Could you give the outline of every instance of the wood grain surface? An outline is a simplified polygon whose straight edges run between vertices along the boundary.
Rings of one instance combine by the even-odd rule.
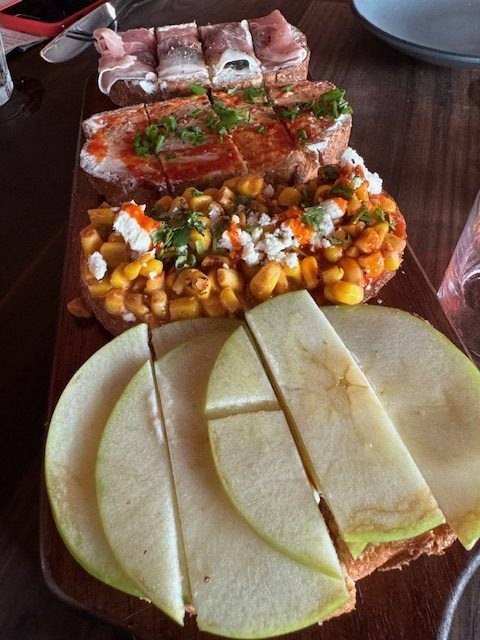
[[[39,563],[37,517],[41,478],[41,463],[54,337],[57,341],[52,402],[75,369],[108,336],[94,323],[85,324],[65,315],[64,306],[70,284],[58,298],[65,250],[71,256],[67,234],[84,85],[95,69],[97,55],[91,50],[65,65],[48,65],[39,59],[38,48],[8,58],[14,78],[23,78],[34,99],[29,115],[0,125],[3,260],[0,272],[1,350],[4,355],[0,375],[2,393],[1,444],[2,451],[0,577],[0,625],[2,640],[108,639],[132,637],[130,633],[107,624],[99,618],[111,615],[112,600],[116,619],[127,623],[140,616],[142,633],[179,638],[178,629],[147,607],[139,612],[137,603],[101,585],[68,559],[43,508],[41,530],[46,534],[42,541],[58,560],[49,560],[50,581],[68,585],[69,605],[52,595],[44,585]],[[352,144],[364,156],[368,166],[382,175],[387,189],[397,198],[407,218],[410,243],[433,286],[438,286],[480,184],[480,81],[478,72],[429,66],[400,54],[367,33],[353,15],[348,2],[299,1],[234,3],[230,0],[197,2],[156,0],[131,15],[125,27],[174,23],[196,18],[201,23],[261,15],[279,6],[289,20],[306,32],[312,51],[311,76],[330,80],[345,88],[354,110]],[[475,640],[480,637],[480,579],[478,573],[467,583],[478,559],[478,551],[469,556],[457,544],[446,557],[422,560],[403,572],[380,573],[360,585],[358,612],[298,635],[307,638],[448,638],[452,640]],[[449,332],[434,295],[409,253],[403,271],[381,295],[383,303],[426,311],[435,325]],[[90,205],[80,183],[74,195],[74,207]],[[99,617],[90,617],[75,608],[75,601],[90,605]],[[60,577],[52,570],[66,562]],[[398,612],[398,592],[405,607]],[[196,638],[192,624],[185,632]],[[56,332],[59,304],[62,310]]]

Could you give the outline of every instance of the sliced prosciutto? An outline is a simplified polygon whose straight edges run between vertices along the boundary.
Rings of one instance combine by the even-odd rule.
[[[263,69],[267,70],[299,64],[305,60],[308,54],[307,48],[299,42],[298,36],[301,32],[293,28],[286,20],[280,11],[277,9],[266,16],[248,21],[253,41],[254,49],[257,57],[260,61]]]
[[[253,86],[259,86],[262,81],[260,63],[254,52],[252,40],[247,21],[243,20],[239,22],[232,22],[214,25],[209,25],[199,28],[202,41],[204,54],[210,73],[212,84],[215,88],[227,88],[236,84],[247,83]]]
[[[147,94],[155,91],[157,84],[157,75],[155,70],[156,62],[156,41],[153,29],[141,28],[119,33],[107,28],[101,28],[94,31],[95,47],[101,56],[99,62],[99,75],[98,82],[100,90],[108,95],[114,83],[119,80],[134,80],[142,83],[142,87]]]
[[[196,22],[184,24],[161,27],[156,28],[158,66],[157,71],[159,80],[163,89],[167,89],[167,94],[170,85],[174,82],[178,90],[179,85],[185,84],[185,90],[192,82],[205,86],[209,86],[209,74],[204,60]]]

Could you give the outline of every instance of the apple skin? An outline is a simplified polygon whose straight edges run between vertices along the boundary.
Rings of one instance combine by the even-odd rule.
[[[367,544],[412,538],[442,523],[445,519],[428,487],[368,381],[349,352],[309,294],[303,290],[281,295],[251,309],[246,314],[246,319],[266,363],[292,430],[303,461],[317,488],[324,497],[337,522],[341,535],[355,559]]]
[[[186,601],[190,601],[188,578],[185,566],[181,566],[183,548],[176,510],[176,502],[167,443],[157,400],[157,393],[152,370],[152,364],[149,360],[134,376],[117,402],[106,425],[97,455],[96,476],[98,502],[101,521],[109,544],[121,567],[139,587],[149,600],[182,626],[185,609],[181,583],[185,582]]]
[[[442,334],[425,321],[406,312],[391,308],[365,305],[354,309],[335,307],[323,307],[323,312],[357,360],[372,385],[445,515],[447,521],[467,549],[471,549],[480,536],[480,372],[471,361]]]
[[[211,448],[217,472],[228,495],[239,512],[256,532],[268,543],[291,559],[338,579],[342,579],[342,571],[332,542],[300,459],[283,412],[278,411],[258,411],[228,416],[208,421]]]
[[[336,580],[293,561],[275,550],[257,535],[238,512],[226,494],[216,473],[209,442],[207,421],[204,414],[205,393],[209,376],[219,351],[228,334],[214,333],[184,343],[156,362],[155,367],[171,458],[193,601],[197,614],[197,625],[201,630],[232,638],[258,638],[278,635],[308,626],[331,615],[350,599],[343,580]]]
[[[220,417],[252,410],[267,410],[279,408],[278,401],[254,346],[245,328],[240,325],[224,343],[210,375],[206,394],[205,413],[210,418]]]
[[[147,325],[138,325],[109,342],[92,356],[72,377],[58,401],[50,422],[46,443],[44,468],[47,493],[58,530],[65,544],[74,558],[90,574],[111,586],[136,596],[142,596],[141,591],[123,571],[114,557],[105,537],[99,516],[96,498],[95,469],[97,452],[104,427],[115,403],[131,378],[150,356]]]

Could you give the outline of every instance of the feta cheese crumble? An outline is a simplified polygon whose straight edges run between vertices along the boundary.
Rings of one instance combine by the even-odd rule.
[[[96,251],[88,257],[87,264],[88,268],[90,272],[97,280],[101,280],[105,275],[107,271],[107,264],[101,253]]]
[[[343,153],[340,160],[340,165],[343,167],[351,166],[353,170],[358,164],[362,166],[368,185],[368,192],[373,195],[377,195],[381,193],[383,186],[383,182],[378,173],[371,173],[366,167],[363,159],[355,150],[350,147],[348,147]]]
[[[152,247],[152,239],[150,233],[141,226],[133,216],[131,216],[129,212],[122,208],[117,215],[113,224],[113,229],[122,236],[131,249],[139,254],[147,253]]]

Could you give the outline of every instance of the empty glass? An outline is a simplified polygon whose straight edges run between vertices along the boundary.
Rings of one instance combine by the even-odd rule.
[[[13,92],[13,83],[7,63],[3,42],[1,34],[0,35],[0,106],[6,103],[10,98]]]
[[[450,262],[439,290],[438,295],[443,307],[473,358],[480,367],[480,192],[479,192]]]

